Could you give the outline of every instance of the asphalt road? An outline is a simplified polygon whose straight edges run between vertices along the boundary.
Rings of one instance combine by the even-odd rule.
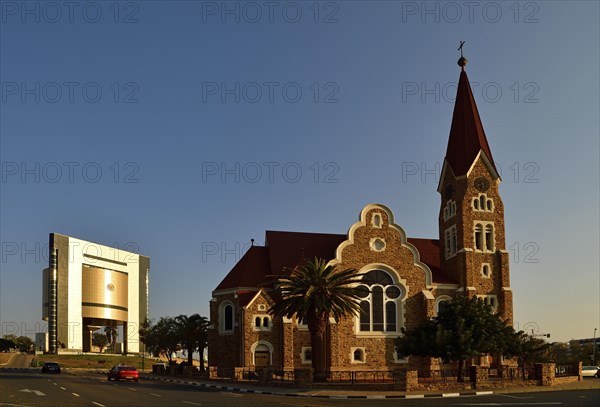
[[[105,376],[85,373],[71,374],[44,374],[34,371],[6,371],[0,371],[0,407],[33,406],[114,406],[261,406],[265,407],[276,406],[390,406],[394,405],[413,406],[469,406],[473,407],[496,406],[592,406],[596,407],[600,405],[600,390],[557,391],[453,398],[423,399],[326,399],[293,397],[227,392],[200,388],[182,384],[140,380],[140,382],[108,382]]]

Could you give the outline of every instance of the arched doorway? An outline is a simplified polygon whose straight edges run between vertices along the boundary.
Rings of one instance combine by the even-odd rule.
[[[267,342],[260,342],[255,344],[253,354],[254,364],[256,368],[266,368],[270,367],[271,363],[271,358],[273,347]]]

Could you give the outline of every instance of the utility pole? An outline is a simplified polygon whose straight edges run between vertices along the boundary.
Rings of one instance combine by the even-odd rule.
[[[593,348],[592,361],[592,365],[596,366],[596,361],[595,357],[596,353],[596,334],[597,328],[594,328],[593,343]]]

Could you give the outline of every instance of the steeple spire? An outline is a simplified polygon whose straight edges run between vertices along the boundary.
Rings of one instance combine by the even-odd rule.
[[[484,152],[492,167],[497,172],[489,146],[485,134],[467,75],[464,69],[468,61],[462,54],[462,50],[465,41],[461,41],[459,49],[461,53],[458,65],[462,67],[458,84],[452,121],[446,155],[446,160],[456,177],[461,176],[466,174],[476,158],[480,150]]]

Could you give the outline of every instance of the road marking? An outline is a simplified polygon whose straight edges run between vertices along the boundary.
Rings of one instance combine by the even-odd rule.
[[[127,388],[132,391],[137,391],[137,389],[131,388]]]
[[[98,403],[94,401],[92,401],[92,404],[96,405],[100,407],[106,407],[102,404]]]
[[[44,396],[46,395],[42,392],[37,390],[23,389],[21,389],[20,392],[33,393],[37,395],[38,396]]]
[[[80,397],[80,395],[76,393],[73,392],[72,395],[77,396],[75,397]]]
[[[163,397],[159,394],[153,393],[148,393],[151,395],[157,397]]]
[[[67,389],[63,387],[59,387],[63,390],[65,390]]]
[[[222,392],[223,395],[226,395],[234,397],[243,397],[243,395],[241,394],[226,392]]]
[[[56,386],[58,384],[55,382],[52,384]]]
[[[504,394],[499,394],[499,396],[511,398],[520,399],[531,399],[534,397],[532,396],[516,396]]]
[[[515,402],[501,403],[497,402],[495,403],[492,402],[488,403],[470,403],[454,404],[461,406],[528,406],[549,405],[563,405],[563,402]]]
[[[203,404],[192,402],[186,401],[182,401],[182,403],[186,403],[187,404],[200,406]]]

